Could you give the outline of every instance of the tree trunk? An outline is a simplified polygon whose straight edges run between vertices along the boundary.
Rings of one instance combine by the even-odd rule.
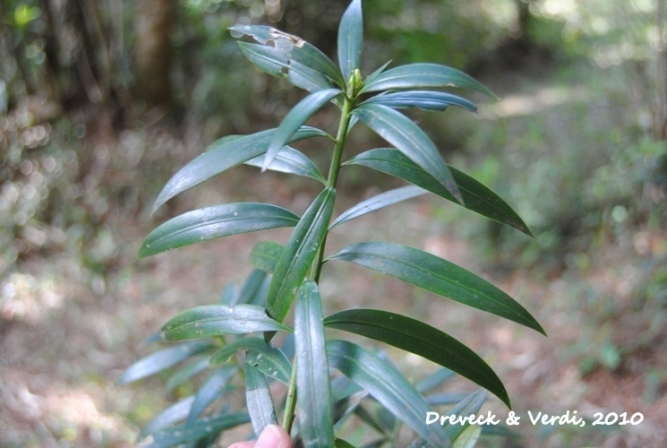
[[[134,55],[136,85],[139,95],[151,106],[167,108],[171,105],[171,94],[170,71],[172,45],[170,40],[174,4],[174,0],[138,0],[135,21],[135,31],[137,40]]]

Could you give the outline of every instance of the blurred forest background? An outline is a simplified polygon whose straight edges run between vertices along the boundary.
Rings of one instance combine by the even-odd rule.
[[[523,424],[517,428],[524,439],[489,439],[482,446],[605,447],[664,446],[667,408],[667,1],[663,0],[365,0],[365,75],[390,59],[396,64],[431,60],[462,69],[486,84],[502,98],[498,103],[473,96],[482,105],[477,116],[453,110],[442,115],[410,114],[427,129],[449,163],[475,176],[506,199],[527,222],[535,236],[532,240],[441,201],[422,199],[361,219],[353,231],[382,240],[382,232],[457,262],[493,280],[525,305],[547,329],[548,338],[499,320],[471,314],[451,303],[410,299],[429,295],[392,281],[371,287],[367,276],[340,268],[335,273],[346,278],[321,285],[332,309],[389,300],[400,310],[444,329],[482,353],[504,381]],[[164,219],[197,206],[247,199],[278,203],[301,213],[314,193],[311,185],[243,166],[172,201],[151,217],[151,203],[170,175],[219,137],[273,127],[304,93],[250,67],[225,29],[238,22],[269,24],[310,41],[334,58],[337,25],[348,0],[0,0],[0,447],[131,446],[139,428],[164,406],[163,377],[124,387],[115,384],[123,369],[150,349],[139,344],[169,318],[187,307],[216,301],[224,284],[243,278],[251,241],[268,236],[239,236],[137,262],[135,254],[145,234]],[[526,410],[560,414],[570,409],[590,418],[596,412],[642,412],[645,419],[639,426],[533,426],[527,421]],[[368,172],[345,172],[342,206],[377,193],[363,183]],[[394,358],[398,365],[426,373],[433,368],[419,360]],[[368,134],[355,134],[354,151],[381,145]],[[193,388],[185,384],[171,391],[171,399],[188,395]],[[501,418],[508,411],[490,401]],[[318,115],[324,127],[333,119]]]

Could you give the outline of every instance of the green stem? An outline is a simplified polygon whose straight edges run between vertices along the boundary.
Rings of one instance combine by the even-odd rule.
[[[283,422],[282,426],[289,435],[291,432],[291,428],[294,421],[297,398],[297,394],[296,379],[297,377],[296,372],[297,368],[296,359],[293,365],[286,399],[285,412],[283,416]]]
[[[346,139],[350,122],[352,117],[351,113],[354,105],[354,100],[345,97],[341,113],[341,117],[336,138],[336,142],[327,180],[327,187],[336,188]],[[316,283],[319,282],[323,260],[327,236],[326,234],[319,250],[315,265],[313,267],[313,278]]]

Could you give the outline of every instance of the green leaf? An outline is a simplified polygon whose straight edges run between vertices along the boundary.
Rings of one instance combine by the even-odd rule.
[[[429,174],[399,151],[388,148],[381,148],[367,151],[346,162],[345,165],[362,165],[400,178],[427,190],[450,201],[456,201],[448,190],[444,188]],[[515,228],[530,236],[531,234],[527,226],[510,206],[492,191],[471,177],[450,166],[449,168],[463,198],[463,207],[476,212],[486,217],[501,223]]]
[[[256,302],[255,304],[257,296],[261,294],[261,290],[267,277],[266,272],[255,268],[246,279],[236,302],[228,304],[232,306],[239,304],[248,304],[262,306],[264,305]]]
[[[388,206],[426,193],[427,191],[418,187],[412,186],[402,187],[379,194],[361,202],[344,212],[330,225],[330,230],[336,226],[343,223]]]
[[[246,403],[251,419],[254,432],[258,436],[267,425],[273,424],[277,424],[275,412],[268,384],[263,373],[255,366],[246,365]]]
[[[297,175],[312,178],[324,184],[327,182],[319,170],[309,158],[299,151],[286,145],[281,149],[267,169],[284,173]],[[244,163],[252,166],[261,167],[263,163],[263,157],[259,156]]]
[[[355,446],[348,442],[343,439],[337,438],[335,438],[334,443],[334,448],[356,448]]]
[[[470,394],[454,406],[446,415],[464,417],[477,414],[486,400],[486,392],[482,390],[479,390]],[[443,427],[450,439],[454,440],[458,438],[468,425],[454,424],[453,425],[449,420]]]
[[[454,372],[449,369],[445,368],[441,368],[430,374],[425,377],[416,384],[415,387],[422,394],[431,390],[441,385],[450,379],[455,375]]]
[[[216,352],[211,358],[210,365],[215,366],[227,363],[234,354],[241,350],[247,351],[245,360],[246,364],[258,367],[261,372],[278,380],[286,384],[288,384],[292,369],[288,359],[284,353],[279,349],[271,346],[262,339],[255,337],[243,337],[225,346]]]
[[[214,371],[203,385],[198,389],[193,402],[187,419],[185,424],[193,424],[200,415],[209,404],[219,397],[230,391],[232,388],[226,386],[229,379],[237,373],[237,368],[224,368]]]
[[[335,200],[335,189],[325,188],[318,196],[304,214],[294,230],[275,268],[268,294],[267,303],[267,313],[281,323],[286,316],[295,298],[297,291],[303,282],[327,233],[327,227],[331,217]]]
[[[327,352],[330,364],[365,389],[397,418],[401,420],[421,436],[438,447],[449,447],[449,441],[442,428],[436,425],[426,425],[425,417],[429,409],[423,398],[410,384],[399,371],[370,352],[355,344],[340,340],[329,340],[327,344]]]
[[[257,268],[272,274],[284,249],[284,246],[274,242],[267,241],[263,241],[258,243],[254,246],[250,256],[251,263]]]
[[[274,134],[266,153],[262,167],[262,170],[266,170],[271,164],[278,153],[281,149],[292,137],[297,130],[313,115],[332,99],[336,96],[343,92],[339,89],[326,89],[312,93],[295,105],[289,113],[285,117]]]
[[[139,380],[171,367],[195,355],[204,352],[216,346],[209,341],[195,341],[187,343],[179,344],[156,352],[139,360],[126,369],[119,380],[119,384],[125,384]]]
[[[182,425],[152,434],[152,441],[139,445],[143,448],[167,448],[177,446],[189,442],[199,440],[246,423],[250,420],[247,414],[235,413],[230,414],[224,414],[211,418],[200,419],[190,425]]]
[[[348,246],[331,255],[327,260],[342,260],[354,263],[400,279],[406,282],[467,305],[505,318],[526,326],[544,334],[544,330],[528,311],[508,295],[485,280],[452,263],[428,253],[410,247],[388,242],[363,242]]]
[[[276,205],[257,203],[233,203],[204,208],[188,212],[171,219],[154,229],[147,237],[139,250],[138,257],[142,258],[173,249],[200,242],[242,233],[252,232],[274,228],[295,226],[299,222],[299,217],[290,211]]]
[[[401,315],[385,311],[366,309],[353,309],[334,314],[326,318],[324,322],[327,327],[347,331],[380,341],[418,355],[456,372],[490,391],[500,398],[507,406],[511,407],[508,395],[502,382],[488,364],[473,351],[449,335],[420,321]]]
[[[450,171],[433,143],[425,133],[412,121],[400,113],[388,107],[375,104],[363,104],[352,112],[369,127],[428,173],[444,186],[459,202],[463,202],[458,189]]]
[[[441,88],[444,87],[455,87],[471,89],[484,93],[494,98],[498,98],[491,91],[468,75],[456,69],[443,65],[431,63],[415,63],[397,67],[383,72],[370,82],[367,81],[361,93],[379,91],[393,89],[407,89],[431,87]]]
[[[192,395],[182,399],[168,407],[150,420],[140,431],[139,438],[142,438],[150,434],[154,434],[169,426],[186,418],[190,411],[192,404],[194,401],[194,396]]]
[[[359,70],[363,38],[363,21],[361,0],[353,0],[348,7],[342,17],[340,22],[338,34],[338,57],[343,77],[346,81],[350,78],[355,69]]]
[[[456,405],[444,415],[448,416],[464,417],[477,414],[484,403],[486,398],[486,392],[483,390],[478,390],[460,399]],[[452,441],[457,440],[464,432],[467,427],[472,427],[468,424],[463,425],[457,424],[452,424],[449,420],[442,427]],[[409,446],[409,448],[419,448],[432,447],[424,438],[414,440]],[[432,425],[439,424],[434,422]]]
[[[281,55],[289,61],[289,68],[294,69],[295,63],[301,66],[307,67],[341,86],[345,85],[344,80],[339,70],[333,62],[327,56],[314,46],[300,38],[283,32],[272,27],[259,25],[237,25],[230,28],[233,34],[238,35],[248,35],[261,44]]]
[[[453,442],[453,448],[474,448],[480,436],[482,431],[482,427],[477,425],[473,425],[466,428],[457,439]]]
[[[426,110],[439,111],[444,111],[451,105],[458,106],[472,112],[477,112],[477,107],[473,103],[461,97],[444,92],[426,91],[408,91],[406,92],[397,92],[381,95],[377,95],[367,100],[363,104],[378,104],[394,108],[418,108]]]
[[[324,330],[322,320],[321,298],[315,282],[305,281],[299,290],[295,311],[296,364],[297,372],[297,400],[301,434],[305,446],[314,448],[334,445],[332,402],[329,379],[329,372],[326,354]]]
[[[231,140],[227,139],[213,144],[202,154],[181,168],[168,182],[158,196],[153,208],[153,212],[163,204],[178,194],[189,189],[227,170],[265,153],[277,129],[271,129]],[[326,132],[312,127],[301,127],[287,143],[314,137],[330,137]]]
[[[198,374],[208,369],[209,366],[210,356],[203,356],[180,368],[169,377],[165,386],[167,392],[171,392]]]
[[[295,86],[303,89],[312,92],[333,87],[332,83],[322,74],[298,62],[291,60],[280,53],[274,48],[261,45],[239,42],[240,47],[247,58],[258,67],[273,76],[286,79]]]
[[[231,334],[240,334],[269,331],[284,331],[291,332],[290,328],[270,318],[262,307],[242,304],[234,307],[222,305],[210,305],[197,307],[179,314],[164,325],[161,330],[166,340],[177,340],[190,339]]]

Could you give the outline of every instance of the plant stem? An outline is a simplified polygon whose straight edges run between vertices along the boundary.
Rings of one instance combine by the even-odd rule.
[[[336,142],[327,180],[327,186],[335,189],[336,186],[346,139],[352,115],[351,114],[355,100],[345,97],[341,113],[341,117],[336,138]],[[317,258],[313,270],[313,280],[318,284],[323,262],[324,251],[326,243],[327,236],[326,234],[319,249]]]
[[[289,385],[288,391],[286,399],[285,411],[283,417],[283,422],[282,426],[289,435],[291,432],[291,428],[294,421],[297,398],[296,376],[296,370],[297,368],[295,359],[292,369]]]

